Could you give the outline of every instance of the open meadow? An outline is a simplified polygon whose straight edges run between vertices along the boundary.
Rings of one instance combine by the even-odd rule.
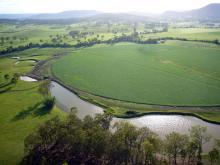
[[[172,41],[164,44],[152,45],[143,45],[123,43],[111,46],[101,45],[79,50],[71,55],[62,58],[53,63],[53,73],[61,80],[69,85],[81,90],[97,95],[124,101],[139,103],[163,105],[184,106],[212,106],[220,104],[220,75],[218,71],[220,70],[220,47],[212,47],[200,45],[196,45],[197,43],[178,42],[176,43]]]
[[[19,78],[16,83],[11,83],[11,79],[15,73],[25,74],[31,71],[36,64],[32,62],[22,61],[23,60],[31,59],[40,60],[46,59],[53,55],[58,50],[54,49],[30,49],[30,50],[12,54],[9,56],[0,58],[0,120],[0,128],[1,132],[0,137],[0,164],[16,164],[21,161],[24,154],[24,140],[26,136],[35,130],[40,124],[49,119],[57,115],[61,117],[65,115],[55,106],[51,111],[45,110],[42,106],[43,97],[39,90],[39,85],[43,82],[29,82],[21,81]],[[18,59],[12,59],[12,57],[21,57]],[[8,78],[4,76],[8,74]]]

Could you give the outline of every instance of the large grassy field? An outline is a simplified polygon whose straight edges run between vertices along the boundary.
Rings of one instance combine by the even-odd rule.
[[[17,64],[15,59],[11,59],[12,56],[19,56],[21,60],[24,59],[32,58],[40,60],[42,59],[46,59],[52,56],[53,54],[59,51],[56,49],[31,49],[26,51],[15,53],[10,56],[0,58],[0,91],[4,90],[6,88],[11,87],[11,89],[5,92],[0,92],[0,130],[1,130],[0,137],[0,165],[9,165],[18,164],[21,160],[24,155],[24,141],[25,137],[34,131],[40,124],[49,119],[57,115],[61,117],[66,115],[56,107],[55,107],[50,111],[45,110],[42,106],[43,97],[38,91],[38,87],[41,82],[26,82],[18,80],[17,84],[10,84],[10,79],[5,81],[4,76],[5,74],[9,74],[10,78],[16,73],[24,74],[28,72],[32,69],[34,64],[26,62],[21,62]],[[37,56],[31,56],[33,55],[39,55]]]
[[[121,100],[140,103],[168,105],[191,106],[220,105],[220,48],[215,46],[201,44],[190,42],[169,42],[165,44],[151,45],[142,45],[123,43],[111,46],[101,45],[103,46],[95,46],[91,48],[82,49],[71,55],[64,57],[53,64],[53,73],[64,82],[76,88],[95,94]]]

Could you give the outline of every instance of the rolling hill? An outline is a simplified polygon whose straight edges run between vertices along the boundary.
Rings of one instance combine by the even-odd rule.
[[[180,12],[172,11],[168,11],[163,14],[162,17],[168,19],[189,19],[206,20],[220,20],[220,3],[213,3],[199,9],[192,10],[188,11]]]
[[[16,19],[18,20],[23,19],[34,20],[54,20],[67,19],[84,18],[93,16],[102,13],[94,10],[69,10],[71,11],[67,11],[56,13],[51,13],[33,14],[0,14],[0,19]]]
[[[66,11],[58,13],[51,13],[41,14],[35,15],[29,18],[30,19],[45,19],[49,20],[54,19],[65,19],[80,18],[84,18],[94,16],[99,14],[102,13],[94,10],[69,10],[71,11]]]

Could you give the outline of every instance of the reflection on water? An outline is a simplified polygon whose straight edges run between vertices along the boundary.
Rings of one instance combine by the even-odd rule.
[[[156,133],[161,137],[165,137],[165,135],[174,131],[183,134],[188,133],[188,131],[192,126],[197,125],[206,126],[207,128],[207,132],[212,135],[212,139],[219,138],[220,138],[220,125],[213,124],[206,122],[194,117],[189,116],[173,115],[148,115],[150,116],[145,116],[136,118],[128,119],[121,119],[115,118],[114,117],[113,122],[122,121],[127,121],[134,125],[138,127],[147,127],[149,128]],[[87,115],[89,115],[93,116],[98,113],[103,113],[103,109],[97,106],[80,99],[80,98],[70,91],[55,82],[52,82],[51,89],[51,94],[56,97],[57,104],[64,110],[69,112],[72,107],[77,107],[78,111],[77,115],[81,118],[82,118]],[[211,148],[213,144],[213,139],[212,142],[208,143],[203,147],[205,151],[209,151]]]
[[[220,138],[220,125],[213,124],[206,122],[194,117],[189,116],[173,115],[148,115],[150,116],[146,116],[130,119],[113,119],[116,121],[120,120],[124,121],[128,121],[132,124],[138,127],[146,127],[146,126],[163,138],[166,135],[172,132],[177,132],[181,134],[188,134],[191,127],[194,126],[198,125],[207,127],[207,133],[211,135],[212,137],[212,141],[208,143],[203,146],[204,151],[209,151],[212,147],[214,143],[214,139]]]
[[[20,76],[20,80],[25,81],[32,82],[36,82],[37,80],[27,76]]]
[[[73,93],[68,90],[57,83],[56,82],[52,82],[51,85],[51,95],[56,97],[56,101],[58,105],[59,106],[64,110],[68,112],[72,108],[74,107],[77,108],[78,112],[77,113],[78,117],[82,119],[83,118],[87,115],[95,116],[95,114],[99,113],[103,113],[103,109],[90,103],[80,99],[80,98]]]

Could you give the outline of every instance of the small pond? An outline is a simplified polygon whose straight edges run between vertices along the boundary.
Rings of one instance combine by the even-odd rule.
[[[36,82],[37,80],[27,76],[20,76],[20,80],[30,82]]]

